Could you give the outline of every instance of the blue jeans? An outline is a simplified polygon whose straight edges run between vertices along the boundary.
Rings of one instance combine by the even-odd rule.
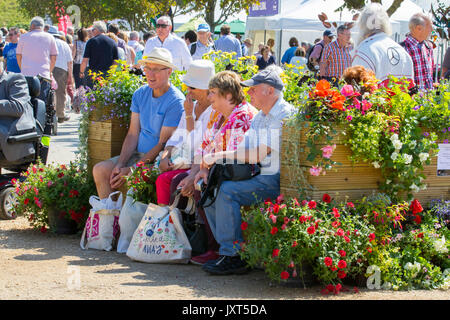
[[[215,202],[209,207],[205,208],[206,217],[216,240],[220,246],[219,254],[227,256],[235,256],[239,250],[239,243],[243,242],[241,226],[241,206],[248,206],[263,201],[268,198],[274,199],[280,194],[280,173],[273,175],[259,175],[249,180],[237,181],[224,181],[221,186]],[[237,240],[238,244],[234,244]]]

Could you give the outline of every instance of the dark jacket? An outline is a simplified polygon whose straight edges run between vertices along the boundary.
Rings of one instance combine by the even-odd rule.
[[[36,130],[36,121],[34,117],[27,82],[25,78],[22,74],[16,73],[3,72],[0,76],[0,148],[5,157],[8,161],[16,161],[35,153],[35,149],[32,142],[11,144],[6,141],[9,136],[32,132]]]

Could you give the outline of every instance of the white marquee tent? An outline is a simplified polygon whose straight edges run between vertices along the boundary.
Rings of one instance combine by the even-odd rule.
[[[258,43],[262,42],[266,43],[268,38],[275,38],[276,50],[275,56],[279,62],[281,56],[288,47],[289,39],[294,36],[301,42],[306,42],[313,43],[316,38],[321,38],[325,28],[318,18],[318,14],[322,12],[326,13],[330,22],[335,22],[339,25],[345,22],[350,22],[355,12],[346,9],[341,12],[334,12],[345,2],[342,0],[280,0],[280,7],[279,14],[273,16],[263,17],[248,17],[246,25],[246,35],[253,40],[254,45],[253,50],[256,50]],[[408,23],[410,16],[414,13],[424,11],[410,0],[404,0],[401,6],[391,17],[393,33],[392,37],[397,41],[402,41],[408,29]],[[356,41],[358,30],[356,26],[352,30],[352,39]],[[384,0],[383,5],[386,9],[390,6],[393,0]]]

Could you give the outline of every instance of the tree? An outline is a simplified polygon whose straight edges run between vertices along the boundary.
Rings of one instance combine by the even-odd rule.
[[[182,0],[177,0],[177,4],[181,7],[183,13],[190,12],[198,12],[197,16],[202,16],[205,20],[210,26],[212,31],[217,26],[227,21],[228,18],[244,10],[248,13],[249,7],[251,5],[259,2],[259,0],[196,0],[192,1]],[[218,4],[219,6],[220,10],[220,14],[217,18],[215,14],[215,9]]]
[[[338,9],[342,9],[346,8],[350,10],[358,10],[362,9],[365,5],[365,0],[344,0],[344,2],[343,6]],[[387,10],[388,17],[389,16],[391,16],[401,5],[403,1],[404,0],[394,0],[391,5]],[[382,3],[382,0],[370,0],[370,2],[375,3]]]
[[[16,26],[22,27],[30,24],[30,17],[19,10],[19,5],[16,0],[10,0],[8,1],[0,1],[0,26],[5,26],[9,27]]]

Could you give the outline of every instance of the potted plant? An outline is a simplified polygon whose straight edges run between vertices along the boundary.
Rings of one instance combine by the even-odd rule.
[[[17,180],[13,181],[14,183],[17,199],[14,210],[16,214],[25,214],[33,227],[45,232],[49,229],[58,234],[70,234],[75,233],[84,225],[89,213],[89,197],[96,192],[94,183],[92,178],[88,175],[86,170],[81,170],[78,164],[71,162],[67,165],[49,164],[44,166],[40,161],[39,163],[30,165],[26,172],[22,173],[25,179],[23,181]]]

